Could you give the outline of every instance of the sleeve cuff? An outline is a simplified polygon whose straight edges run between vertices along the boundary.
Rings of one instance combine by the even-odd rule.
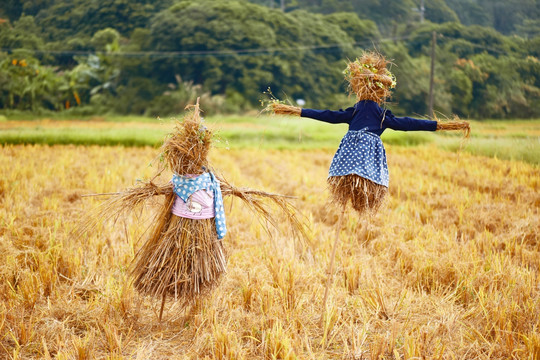
[[[428,124],[428,130],[432,131],[436,131],[437,129],[437,121],[429,120],[427,120]]]

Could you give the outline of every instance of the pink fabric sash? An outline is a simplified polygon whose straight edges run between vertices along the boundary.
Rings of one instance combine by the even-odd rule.
[[[172,209],[172,213],[177,216],[192,219],[207,219],[215,217],[214,200],[213,192],[203,189],[193,193],[186,202],[176,195],[176,197]]]

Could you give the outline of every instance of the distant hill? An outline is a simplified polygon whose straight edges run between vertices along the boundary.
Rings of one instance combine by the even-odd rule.
[[[435,105],[437,111],[475,118],[540,117],[540,40],[539,1],[463,0],[425,0],[422,12],[420,0],[285,0],[281,1],[259,0],[184,0],[180,1],[120,0],[4,0],[0,5],[0,107],[5,111],[69,111],[75,113],[101,113],[106,112],[155,115],[166,115],[180,112],[183,106],[199,96],[205,99],[207,112],[241,112],[258,107],[268,87],[279,98],[303,99],[308,107],[341,107],[350,105],[342,73],[346,60],[355,58],[365,49],[375,48],[396,63],[392,70],[399,81],[389,106],[398,113],[426,114],[432,34],[436,32]]]
[[[296,0],[251,0],[251,2],[271,7],[280,8],[283,4],[286,11],[301,9],[314,12],[326,14],[337,12],[354,12],[362,19],[369,19],[375,21],[379,28],[388,34],[392,31],[392,27],[401,24],[420,21],[422,14],[422,3],[424,9],[423,13],[424,19],[436,23],[440,23],[458,21],[465,25],[477,25],[494,28],[505,35],[513,34],[526,35],[527,30],[522,27],[529,27],[532,21],[538,26],[540,17],[540,1],[536,0],[403,0]]]

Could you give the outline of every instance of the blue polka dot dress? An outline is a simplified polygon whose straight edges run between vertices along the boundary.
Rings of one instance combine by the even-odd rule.
[[[379,136],[370,132],[366,129],[357,130],[349,130],[343,138],[337,151],[333,158],[329,171],[329,177],[342,176],[354,174],[374,182],[374,183],[388,187],[389,181],[389,175],[385,149]]]

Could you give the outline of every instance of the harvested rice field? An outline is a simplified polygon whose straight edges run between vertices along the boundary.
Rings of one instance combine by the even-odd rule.
[[[102,222],[81,237],[73,233],[79,222],[90,214],[101,199],[83,195],[112,192],[132,186],[139,179],[145,179],[155,172],[157,149],[147,148],[57,145],[4,145],[0,152],[0,342],[0,358],[15,359],[540,359],[540,169],[535,164],[449,152],[431,144],[413,147],[387,146],[391,181],[387,200],[376,216],[360,218],[349,209],[341,229],[326,315],[321,322],[323,296],[339,210],[329,205],[325,179],[333,150],[213,149],[209,158],[231,184],[294,196],[293,202],[310,228],[307,242],[294,241],[285,225],[270,237],[253,214],[237,200],[225,199],[228,232],[223,241],[228,253],[228,273],[210,296],[185,309],[169,301],[159,322],[159,301],[138,295],[128,278],[129,264],[142,244],[154,209],[152,205],[131,217],[119,219],[115,224]]]

